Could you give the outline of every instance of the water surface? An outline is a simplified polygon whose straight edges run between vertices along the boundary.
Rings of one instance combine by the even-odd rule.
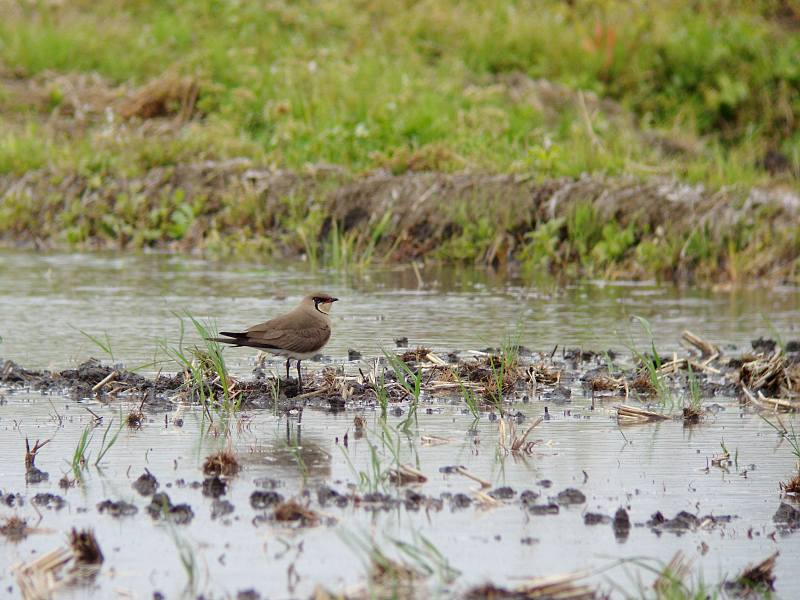
[[[41,529],[17,545],[0,539],[0,586],[13,599],[20,593],[9,567],[62,545],[71,526],[93,527],[107,559],[94,585],[72,589],[65,597],[150,598],[155,589],[174,599],[186,593],[187,576],[175,544],[190,543],[196,563],[196,592],[211,598],[230,598],[250,587],[270,598],[307,598],[318,583],[338,591],[363,586],[367,558],[356,540],[376,539],[393,557],[398,555],[391,541],[428,539],[460,574],[448,585],[430,576],[426,593],[449,598],[486,581],[513,586],[528,577],[588,568],[591,582],[619,597],[639,594],[653,576],[627,560],[667,561],[680,549],[706,581],[713,584],[780,549],[776,572],[779,598],[800,597],[800,579],[793,562],[800,553],[800,534],[778,535],[771,518],[779,504],[778,483],[793,473],[794,457],[766,423],[732,398],[705,398],[719,410],[700,426],[686,427],[679,421],[619,428],[608,403],[592,403],[578,384],[572,386],[572,402],[555,406],[533,389],[512,407],[530,422],[549,406],[552,417],[531,434],[538,442],[531,456],[505,456],[498,442],[498,424],[485,413],[476,423],[457,400],[427,403],[409,435],[391,433],[404,462],[416,465],[429,479],[412,489],[431,497],[477,489],[471,480],[439,470],[458,463],[497,486],[536,490],[544,501],[570,486],[586,494],[586,504],[561,508],[559,515],[530,515],[515,498],[497,507],[464,509],[367,511],[362,508],[318,507],[315,489],[323,482],[344,493],[359,490],[360,472],[370,473],[374,452],[385,469],[393,462],[375,409],[357,406],[337,414],[307,407],[300,420],[268,411],[245,411],[232,425],[229,439],[211,434],[198,409],[176,405],[166,412],[149,413],[141,430],[125,430],[99,467],[87,467],[83,484],[63,492],[56,482],[70,471],[69,459],[93,412],[115,422],[136,402],[79,400],[22,389],[0,389],[0,491],[24,496],[23,506],[0,507],[0,520],[16,513]],[[99,351],[77,330],[109,335],[116,360],[132,365],[152,362],[157,340],[178,341],[176,310],[215,320],[226,329],[248,325],[288,309],[308,290],[322,288],[343,299],[335,307],[334,332],[325,360],[345,364],[348,348],[358,349],[370,360],[401,337],[442,350],[473,350],[497,343],[507,331],[519,330],[523,344],[535,350],[551,350],[555,345],[620,350],[646,342],[632,314],[649,319],[660,350],[677,352],[680,330],[687,328],[728,348],[744,348],[757,335],[797,337],[797,290],[714,292],[644,284],[581,284],[563,290],[531,288],[481,272],[423,271],[426,286],[419,289],[413,272],[380,269],[357,275],[210,262],[166,256],[62,255],[4,252],[0,256],[0,355],[29,367],[65,368]],[[626,540],[617,540],[610,525],[585,526],[582,514],[591,511],[610,515],[623,506],[637,525],[659,510],[668,518],[683,510],[696,514],[733,515],[731,523],[680,535],[655,533],[648,527],[634,526]],[[311,507],[324,513],[325,524],[298,530],[253,520],[264,513],[250,507],[249,497],[264,477],[279,481],[277,491],[289,499],[310,491]],[[230,443],[245,467],[225,496],[236,508],[227,518],[211,519],[211,501],[198,490],[204,456]],[[130,487],[146,467],[176,502],[188,502],[196,513],[191,525],[169,528],[143,512],[148,502]],[[41,452],[36,464],[51,475],[49,483],[26,485],[23,460],[25,438],[52,440]],[[107,498],[132,502],[140,508],[137,516],[119,519],[97,513],[96,504]],[[34,508],[32,495],[47,491],[63,495],[68,504],[60,511]],[[253,352],[241,349],[225,352],[237,372],[246,376],[252,368]],[[727,470],[708,466],[723,442],[738,461]],[[352,420],[357,413],[366,416],[366,436],[356,440]],[[448,443],[426,446],[423,436],[440,436]],[[403,416],[389,416],[388,425],[392,432]],[[96,456],[101,432],[97,430],[90,451]]]

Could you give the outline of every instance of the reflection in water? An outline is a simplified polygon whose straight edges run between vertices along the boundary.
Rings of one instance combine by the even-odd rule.
[[[283,436],[276,430],[276,434],[267,439],[254,439],[248,448],[248,452],[241,457],[241,462],[255,468],[260,467],[268,468],[271,477],[279,479],[294,479],[300,473],[303,477],[325,479],[331,475],[331,455],[325,448],[329,448],[329,442],[313,431],[309,434],[303,435],[303,424],[291,418],[286,418]]]

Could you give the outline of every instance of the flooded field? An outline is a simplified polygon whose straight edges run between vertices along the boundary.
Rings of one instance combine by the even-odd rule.
[[[0,548],[0,590],[17,599],[56,585],[48,576],[62,578],[57,597],[166,598],[487,597],[487,583],[510,590],[529,584],[529,579],[579,572],[582,577],[557,597],[665,597],[666,584],[652,588],[661,570],[681,551],[686,567],[672,570],[682,590],[709,590],[780,551],[773,573],[778,598],[800,596],[795,561],[800,552],[800,505],[778,487],[798,472],[790,435],[782,437],[762,416],[790,430],[800,428],[796,416],[741,402],[736,382],[742,362],[723,362],[726,356],[767,363],[775,348],[750,344],[756,337],[775,338],[786,348],[785,371],[796,365],[798,290],[715,292],[641,284],[530,288],[480,272],[433,271],[376,270],[350,276],[158,256],[62,255],[0,253],[0,356],[27,369],[71,370],[92,355],[103,361],[80,385],[47,381],[4,363],[6,385],[0,386]],[[212,321],[224,328],[241,328],[287,310],[306,292],[320,288],[340,298],[333,310],[333,336],[320,362],[305,361],[311,391],[298,401],[277,389],[277,400],[229,413],[179,401],[192,397],[178,386],[148,396],[135,387],[114,395],[97,380],[121,362],[151,379],[180,370],[158,350],[179,344],[181,312]],[[92,576],[29,567],[41,556],[67,546],[70,529],[92,528],[105,560]],[[637,362],[650,350],[651,338],[634,315],[649,321],[655,346],[664,358],[691,357],[704,367],[691,376],[677,367],[659,374],[668,391],[634,391]],[[400,339],[431,349],[406,362],[425,378],[416,409],[399,376],[375,362]],[[518,334],[518,379],[491,395],[499,345]],[[254,378],[255,350],[230,348],[223,351],[232,375],[243,382]],[[241,469],[216,479],[203,471],[208,455],[228,450]],[[720,347],[723,356],[702,361],[699,350],[679,345],[685,329]],[[668,414],[668,419],[627,421],[618,417],[619,404]],[[606,390],[586,374],[603,369],[623,387]],[[680,412],[694,397],[700,401],[700,422],[687,424]],[[281,360],[270,360],[261,373],[265,388],[282,369]],[[387,411],[383,416],[375,373],[387,377]],[[26,466],[26,442],[50,440]],[[16,541],[8,525],[15,516],[26,521],[25,535]],[[488,365],[488,384],[474,383],[470,373]],[[83,436],[89,437],[83,463],[74,460]],[[141,409],[139,420],[119,430],[119,422]],[[30,462],[49,477],[34,484]],[[80,331],[107,343],[114,359]],[[188,342],[200,340],[187,328]]]

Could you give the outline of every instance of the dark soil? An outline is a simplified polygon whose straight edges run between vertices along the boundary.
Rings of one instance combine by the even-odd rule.
[[[114,501],[107,499],[97,504],[97,510],[101,513],[106,513],[113,517],[132,516],[138,513],[138,508],[134,505],[121,500],[119,501]]]
[[[60,496],[49,493],[38,493],[31,500],[32,504],[49,509],[61,510],[66,505],[66,501]]]
[[[152,496],[157,491],[159,484],[156,478],[147,469],[132,485],[133,489],[143,496]]]
[[[178,525],[184,525],[190,523],[194,517],[194,513],[190,506],[184,503],[173,505],[168,495],[162,491],[154,494],[150,504],[146,508],[147,512],[154,520],[167,519]]]
[[[73,527],[70,534],[70,545],[73,551],[75,563],[79,565],[98,565],[104,563],[104,557],[92,529],[88,529],[79,531]]]

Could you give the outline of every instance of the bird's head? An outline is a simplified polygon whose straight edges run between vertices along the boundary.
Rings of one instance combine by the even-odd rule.
[[[304,299],[304,303],[324,314],[329,314],[332,304],[339,299],[326,293],[319,292],[308,295]]]

